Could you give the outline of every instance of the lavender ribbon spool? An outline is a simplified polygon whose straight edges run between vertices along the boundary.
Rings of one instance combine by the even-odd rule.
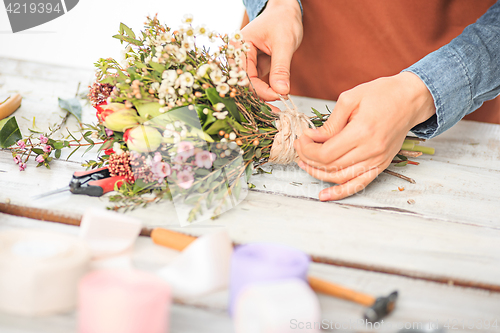
[[[229,314],[234,315],[234,307],[239,294],[245,286],[253,283],[271,281],[292,278],[297,278],[306,282],[307,273],[310,260],[308,255],[294,248],[283,245],[267,243],[255,243],[237,247],[234,251],[231,261],[231,272]]]

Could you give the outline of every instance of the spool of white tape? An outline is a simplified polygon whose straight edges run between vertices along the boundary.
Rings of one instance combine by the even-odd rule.
[[[240,292],[236,301],[233,315],[235,328],[235,333],[275,333],[320,332],[320,323],[321,319],[319,302],[316,295],[304,281],[300,279],[292,278],[291,279],[279,280],[249,284]]]
[[[82,219],[80,227],[80,238],[86,242],[92,253],[93,258],[118,254],[132,248],[135,241],[140,233],[142,225],[141,221],[135,218],[121,214],[100,209],[88,209],[85,213]]]
[[[77,290],[78,282],[88,269],[90,258],[89,250],[83,242],[72,236],[53,232],[29,229],[16,230],[0,231],[0,310],[15,314],[33,316],[53,314],[72,310],[76,306]]]
[[[200,296],[228,287],[230,274],[230,264],[232,252],[232,243],[227,233],[223,231],[205,235],[199,238],[192,243],[177,257],[166,267],[158,271],[158,275],[166,281],[172,287],[173,295],[180,298],[191,298]]]

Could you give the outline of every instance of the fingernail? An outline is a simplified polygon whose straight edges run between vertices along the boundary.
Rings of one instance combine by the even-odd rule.
[[[320,192],[319,197],[320,200],[322,201],[326,201],[330,199],[330,197],[328,193],[326,192]]]
[[[305,167],[304,162],[300,161],[297,162],[299,163],[297,163],[299,167],[303,169]]]
[[[276,80],[276,85],[281,88],[284,89],[288,89],[289,87],[288,82],[287,82],[283,80],[278,80],[277,82]]]

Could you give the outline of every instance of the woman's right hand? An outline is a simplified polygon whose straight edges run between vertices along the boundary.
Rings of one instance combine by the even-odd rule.
[[[273,101],[279,98],[278,94],[287,95],[290,90],[290,65],[293,54],[299,46],[302,40],[303,33],[301,9],[297,0],[269,0],[266,7],[261,14],[242,29],[243,39],[250,45],[246,61],[246,70],[258,95],[266,101]],[[269,85],[261,79],[269,73]]]

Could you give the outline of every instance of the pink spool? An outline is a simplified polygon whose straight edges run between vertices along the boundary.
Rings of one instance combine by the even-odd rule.
[[[93,272],[87,275],[81,280],[79,287],[79,333],[169,333],[169,313],[171,302],[171,294],[169,286],[162,280],[149,273],[137,271],[118,271],[105,270]]]

